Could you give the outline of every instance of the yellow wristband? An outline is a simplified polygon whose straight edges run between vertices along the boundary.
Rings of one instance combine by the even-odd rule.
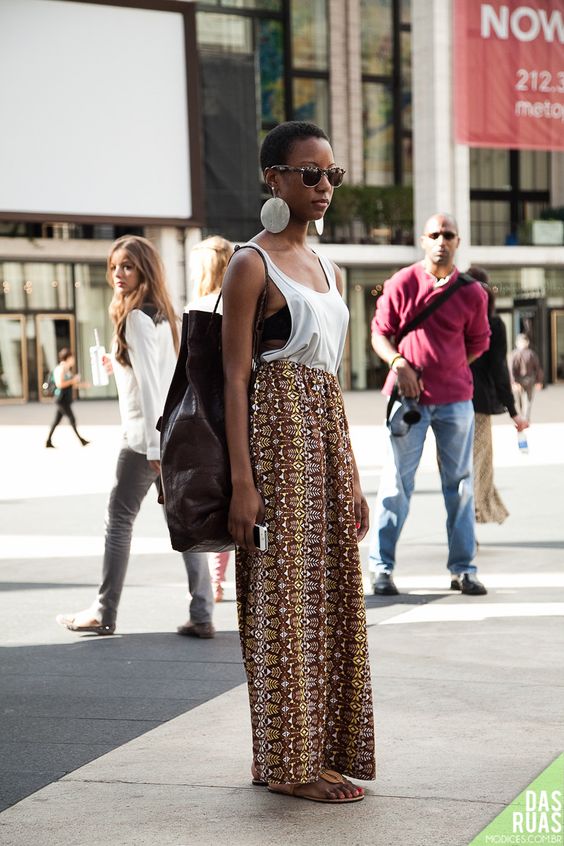
[[[389,363],[389,367],[392,371],[394,366],[394,365],[398,359],[403,359],[403,357],[401,354],[397,353],[397,354],[393,356],[393,357]]]

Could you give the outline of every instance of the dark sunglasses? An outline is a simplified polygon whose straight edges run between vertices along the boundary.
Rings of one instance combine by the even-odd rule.
[[[450,241],[458,237],[456,232],[446,230],[448,231],[427,233],[426,237],[427,237],[433,240],[437,240],[441,235],[445,240]]]
[[[267,168],[281,171],[296,172],[301,173],[303,185],[307,187],[314,187],[318,185],[324,174],[332,187],[338,187],[342,184],[344,175],[346,171],[338,167],[333,167],[326,169],[311,166],[297,167],[293,167],[285,165],[278,165]]]

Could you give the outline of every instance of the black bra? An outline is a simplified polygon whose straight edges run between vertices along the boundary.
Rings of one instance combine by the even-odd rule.
[[[290,311],[288,305],[285,306],[264,320],[262,336],[261,340],[264,342],[277,340],[286,342],[290,337],[292,325]]]

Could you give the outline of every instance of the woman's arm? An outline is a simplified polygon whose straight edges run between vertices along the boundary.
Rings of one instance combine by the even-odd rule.
[[[160,376],[158,366],[158,348],[156,334],[157,329],[151,317],[144,313],[139,309],[133,309],[127,317],[126,328],[126,337],[128,352],[132,368],[138,385],[147,447],[147,459],[155,470],[159,471],[160,448],[159,441],[160,437],[156,427],[157,421],[162,412],[161,399]]]
[[[250,456],[249,439],[249,384],[251,373],[254,326],[257,307],[265,285],[264,265],[259,255],[249,249],[239,252],[231,261],[222,285],[223,296],[222,347],[223,353],[225,412],[225,424],[231,471],[232,497],[229,515],[229,530],[236,544],[247,549],[255,549],[253,541],[253,525],[264,520],[264,504],[256,488]]]
[[[498,401],[506,408],[518,432],[528,428],[529,424],[525,419],[518,415],[512,390],[507,362],[507,338],[505,326],[501,318],[493,317],[491,325],[491,333],[489,355],[491,372]]]
[[[64,379],[64,363],[57,365],[53,373],[55,384],[58,389],[64,389],[71,386],[76,385],[80,380],[80,375],[76,374],[69,379]]]
[[[507,339],[505,326],[501,318],[493,317],[491,324],[491,333],[489,353],[489,362],[497,398],[502,405],[506,407],[511,417],[515,417],[517,413],[513,396],[507,364]]]
[[[359,542],[364,538],[368,531],[369,527],[369,508],[365,497],[362,492],[359,473],[354,453],[351,448],[353,466],[353,488],[355,519],[357,534],[357,539]],[[342,276],[340,269],[337,265],[333,263],[336,279],[337,288],[342,297],[344,288]]]

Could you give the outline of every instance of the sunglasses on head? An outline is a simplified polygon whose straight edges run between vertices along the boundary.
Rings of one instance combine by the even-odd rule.
[[[426,237],[427,237],[433,240],[437,240],[441,235],[445,240],[450,241],[459,236],[453,231],[448,230],[443,232],[437,232],[427,233]]]
[[[346,171],[338,167],[332,167],[327,169],[311,166],[297,167],[293,167],[285,165],[278,165],[267,168],[281,171],[296,172],[301,173],[303,185],[307,187],[314,187],[318,185],[324,174],[332,187],[338,187],[342,184],[344,175]]]

